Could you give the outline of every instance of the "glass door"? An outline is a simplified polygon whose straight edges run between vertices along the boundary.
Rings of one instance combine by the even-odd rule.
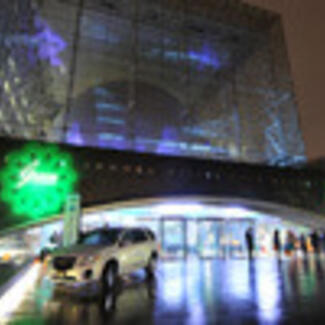
[[[213,220],[199,220],[198,223],[198,233],[199,241],[198,239],[199,256],[202,258],[217,258],[219,254],[219,239],[218,226],[218,222]]]
[[[198,235],[198,222],[195,220],[187,220],[186,223],[187,245],[186,250],[188,257],[192,257],[196,258],[199,254]]]
[[[254,228],[254,222],[251,220],[230,220],[228,224],[227,230],[229,239],[229,258],[246,258],[248,255],[247,245],[245,236],[247,229],[253,229],[253,233],[255,233]],[[256,238],[254,241],[256,242]]]
[[[162,253],[163,257],[168,258],[186,258],[186,222],[181,219],[161,219],[161,227],[162,249]]]

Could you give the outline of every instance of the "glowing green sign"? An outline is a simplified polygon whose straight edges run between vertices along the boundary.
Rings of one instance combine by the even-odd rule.
[[[52,215],[60,211],[68,195],[74,192],[75,185],[77,181],[77,174],[75,170],[72,158],[69,154],[60,150],[57,146],[52,144],[31,143],[26,145],[20,150],[11,152],[6,158],[5,166],[1,172],[0,176],[2,188],[0,193],[2,200],[10,205],[13,214],[26,217],[30,219],[38,219],[42,217]]]

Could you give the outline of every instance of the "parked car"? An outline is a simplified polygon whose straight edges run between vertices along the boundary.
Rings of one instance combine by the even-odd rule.
[[[156,268],[158,257],[158,245],[154,235],[149,229],[137,228],[112,228],[96,230],[82,236],[78,244],[67,248],[56,250],[52,255],[48,264],[48,269],[49,277],[56,283],[78,287],[82,285],[96,283],[101,283],[104,289],[109,290],[114,287],[119,276],[128,274],[143,267],[149,277],[153,276]]]
[[[22,242],[10,241],[6,242],[5,240],[5,242],[1,242],[0,247],[0,263],[3,264],[11,264],[20,265],[22,264],[32,257],[32,254],[29,248],[23,243]]]

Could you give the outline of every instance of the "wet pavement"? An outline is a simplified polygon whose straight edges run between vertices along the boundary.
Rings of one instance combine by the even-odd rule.
[[[114,294],[86,299],[82,297],[90,292],[71,293],[64,290],[53,290],[51,283],[43,279],[35,289],[28,295],[18,311],[13,316],[10,324],[134,324],[283,324],[325,324],[325,259],[311,257],[307,259],[295,258],[280,261],[273,259],[263,259],[254,261],[240,260],[205,260],[191,259],[187,261],[177,261],[161,262],[155,279],[149,281],[145,279],[144,272],[140,271],[123,280]]]
[[[17,267],[15,265],[9,264],[0,264],[0,287],[6,283],[16,271]],[[1,292],[1,288],[0,290]]]

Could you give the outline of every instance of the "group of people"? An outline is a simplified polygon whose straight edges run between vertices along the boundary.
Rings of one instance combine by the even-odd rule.
[[[315,254],[319,254],[325,247],[325,236],[321,237],[317,231],[313,231],[310,235],[303,234],[296,236],[293,231],[288,230],[285,237],[284,241],[280,232],[277,228],[273,234],[273,248],[277,255],[281,256],[282,252],[289,256],[292,255],[299,249],[306,255],[310,252],[314,252]],[[246,231],[245,235],[248,254],[249,258],[253,258],[255,247],[254,229],[250,227]]]
[[[306,256],[309,252],[313,252],[318,255],[322,249],[324,239],[320,237],[317,231],[313,231],[310,235],[302,234],[298,237],[291,231],[287,231],[286,238],[283,244],[282,240],[281,242],[280,231],[275,229],[273,240],[274,249],[279,255],[283,250],[286,255],[292,255],[296,250],[300,249]]]

